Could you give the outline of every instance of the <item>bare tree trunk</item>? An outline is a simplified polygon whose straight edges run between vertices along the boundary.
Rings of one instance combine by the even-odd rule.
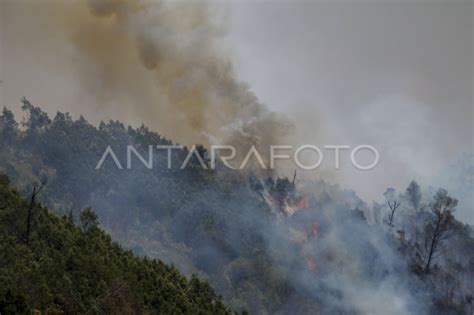
[[[28,209],[28,212],[26,226],[26,235],[25,239],[26,245],[29,245],[30,239],[31,225],[33,214],[34,207],[36,198],[41,191],[44,187],[46,185],[47,181],[46,179],[43,179],[38,188],[36,187],[38,186],[34,185]]]
[[[32,193],[28,210],[27,222],[26,237],[26,244],[29,245],[29,239],[30,235],[31,223],[32,213],[35,201],[36,195],[36,184],[33,189],[33,193]]]
[[[442,233],[441,224],[443,217],[442,213],[439,213],[434,232],[432,237],[429,251],[428,255],[428,259],[424,269],[425,273],[428,273],[433,256],[437,249],[439,237],[440,237]]]
[[[392,204],[389,200],[388,204],[391,211],[391,213],[389,215],[389,220],[388,224],[389,226],[393,226],[393,221],[395,213],[397,209],[400,205],[400,202],[399,202],[395,200]]]

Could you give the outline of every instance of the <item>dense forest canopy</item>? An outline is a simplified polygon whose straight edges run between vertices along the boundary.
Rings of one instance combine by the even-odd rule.
[[[36,199],[60,215],[55,217],[43,207],[36,206],[30,246],[24,242],[24,226],[28,203],[7,185],[3,184],[2,197],[10,203],[0,211],[12,223],[4,223],[2,246],[13,245],[13,259],[39,279],[33,288],[5,292],[30,306],[55,307],[81,313],[91,308],[104,309],[97,296],[122,285],[113,281],[126,281],[124,307],[154,309],[153,299],[167,299],[160,293],[148,297],[156,284],[150,274],[174,274],[180,286],[174,289],[189,292],[165,305],[187,312],[194,307],[215,307],[219,311],[227,311],[210,288],[196,277],[186,280],[178,271],[207,280],[232,309],[254,313],[409,314],[469,314],[473,313],[474,243],[472,228],[456,220],[455,212],[458,202],[444,189],[432,190],[421,187],[414,181],[401,193],[389,187],[384,195],[385,203],[368,205],[353,193],[322,181],[308,182],[301,188],[297,180],[232,171],[225,168],[202,169],[197,161],[186,169],[167,168],[167,151],[155,153],[153,163],[157,166],[150,170],[140,163],[131,169],[119,169],[108,159],[99,170],[94,168],[108,145],[124,158],[127,145],[132,145],[145,155],[149,145],[169,145],[174,143],[143,126],[135,129],[117,121],[102,122],[97,128],[81,117],[75,120],[67,113],[58,112],[53,119],[24,98],[22,107],[26,118],[18,123],[10,110],[4,109],[0,119],[0,171],[7,175],[25,198],[33,197],[38,187],[43,187]],[[71,270],[63,269],[52,277],[45,277],[29,265],[35,255],[56,255],[65,269],[74,253],[61,248],[77,246],[78,256],[84,255],[85,262],[78,261]],[[94,281],[104,278],[105,285],[98,283],[86,284],[70,294],[87,294],[85,298],[57,297],[55,286],[67,286],[69,282],[59,277],[79,277],[76,272],[85,276],[98,274]],[[137,258],[114,243],[96,226],[95,213],[102,228],[124,246],[143,258]],[[12,281],[25,281],[22,273],[7,272],[3,283],[14,289]],[[182,161],[189,151],[185,148],[172,152],[172,163]],[[206,287],[204,297],[193,296],[193,284]],[[52,247],[43,254],[36,246]],[[116,279],[127,268],[127,279]],[[4,258],[5,271],[13,267]],[[174,264],[176,269],[151,258]],[[107,258],[107,267],[97,262]],[[61,247],[54,247],[54,236]],[[41,232],[47,228],[52,230],[51,234]],[[206,148],[199,146],[204,157]],[[64,303],[72,298],[71,307]],[[118,257],[110,263],[110,257]]]
[[[97,216],[89,207],[81,211],[78,224],[74,224],[74,219],[70,216],[59,217],[40,205],[22,198],[16,190],[10,187],[8,177],[0,175],[0,313],[5,314],[28,313],[32,309],[41,310],[48,314],[59,314],[64,312],[69,314],[90,313],[125,314],[150,313],[227,314],[231,311],[224,306],[211,287],[194,276],[188,281],[174,266],[168,266],[157,259],[139,258],[112,241],[110,237],[98,227]],[[26,236],[25,223],[30,210],[33,213],[31,235]]]

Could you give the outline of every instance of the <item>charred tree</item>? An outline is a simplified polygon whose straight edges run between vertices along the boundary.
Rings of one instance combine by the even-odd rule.
[[[429,273],[431,265],[434,259],[439,252],[442,242],[450,236],[450,232],[454,218],[452,214],[453,213],[458,202],[455,198],[450,197],[445,189],[440,189],[436,194],[433,202],[431,206],[431,213],[427,223],[425,226],[425,232],[424,255],[425,260],[423,270],[425,273]]]
[[[28,207],[27,219],[26,224],[26,230],[25,241],[26,245],[29,245],[30,240],[31,224],[33,215],[34,205],[35,207],[36,198],[43,188],[46,183],[46,180],[43,180],[39,186],[38,189],[36,185],[33,186],[33,191],[31,195],[30,200]]]
[[[394,202],[388,202],[388,205],[390,209],[388,224],[389,226],[393,226],[393,221],[395,213],[397,209],[400,205],[400,202],[396,200],[392,201]]]
[[[396,210],[398,209],[401,203],[400,202],[397,198],[396,196],[396,192],[394,188],[388,188],[384,194],[385,199],[387,200],[387,204],[390,210],[388,215],[388,219],[386,222],[389,226],[393,227],[394,218]]]

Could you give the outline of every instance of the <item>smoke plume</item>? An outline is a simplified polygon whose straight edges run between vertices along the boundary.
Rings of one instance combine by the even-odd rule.
[[[46,60],[47,68],[40,72],[42,80],[53,82],[58,79],[58,88],[73,89],[75,93],[45,97],[36,89],[29,90],[31,99],[62,105],[73,112],[89,113],[101,119],[111,118],[146,124],[159,132],[184,144],[232,142],[238,144],[271,144],[279,142],[292,128],[291,123],[263,106],[245,84],[237,80],[230,57],[222,44],[226,27],[224,22],[225,14],[204,1],[185,2],[181,1],[119,0],[64,1],[43,1],[35,3],[7,1],[4,6],[7,12],[5,41],[8,45],[7,54],[17,55],[12,60],[22,63],[21,52],[34,51],[37,61]],[[6,74],[21,71],[20,65],[6,66]],[[6,85],[14,86],[14,79],[6,78]]]

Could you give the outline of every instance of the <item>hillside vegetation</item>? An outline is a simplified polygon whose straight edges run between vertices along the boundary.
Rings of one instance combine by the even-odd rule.
[[[33,204],[21,198],[17,191],[9,186],[7,176],[1,175],[0,183],[0,314],[28,313],[33,309],[39,310],[52,314],[66,313],[71,314],[144,314],[148,313],[165,314],[229,314],[229,310],[220,300],[209,285],[195,277],[188,280],[175,268],[155,259],[140,258],[125,250],[97,226],[97,217],[91,209],[86,209],[81,212],[79,226],[75,225],[72,218],[67,216],[59,217],[38,204]],[[27,243],[26,236],[27,219],[29,208],[32,212],[31,234]]]
[[[122,165],[126,166],[126,145],[132,145],[146,158],[149,145],[168,145],[174,143],[143,126],[134,129],[116,121],[103,122],[98,126],[91,125],[82,116],[75,120],[68,114],[59,112],[52,118],[24,98],[22,107],[27,118],[18,123],[6,108],[0,118],[0,170],[11,178],[13,184],[26,199],[31,197],[34,187],[43,187],[37,199],[65,219],[60,219],[38,210],[37,222],[46,218],[57,223],[58,230],[70,229],[72,234],[65,243],[94,237],[120,252],[131,261],[148,266],[145,270],[156,268],[178,272],[150,259],[137,258],[110,242],[102,231],[80,228],[85,208],[91,207],[96,211],[100,225],[117,241],[136,255],[156,258],[173,265],[187,276],[194,274],[208,281],[231,309],[260,314],[473,314],[474,242],[472,228],[455,219],[458,202],[447,190],[422,188],[413,180],[403,192],[388,188],[382,204],[367,205],[352,192],[321,181],[303,183],[282,178],[235,172],[219,166],[215,170],[203,169],[195,159],[184,171],[178,168],[190,149],[173,150],[170,162],[178,167],[168,168],[167,150],[155,151],[152,170],[135,158],[131,169],[119,169],[109,157],[99,170],[96,166],[107,147],[112,147]],[[147,297],[148,288],[156,285],[148,273],[136,278],[140,268],[120,263],[99,263],[102,258],[115,257],[108,252],[96,259],[95,247],[86,247],[95,254],[67,269],[67,261],[44,281],[57,281],[53,287],[67,286],[69,281],[57,280],[79,271],[95,280],[111,272],[103,285],[91,285],[93,294],[84,300],[74,295],[78,312],[103,307],[100,296],[124,282],[127,307],[154,308],[154,297]],[[11,255],[27,255],[33,249],[23,243],[25,213],[11,216],[19,226],[8,224],[7,234],[17,246]],[[42,307],[64,303],[64,298],[53,299],[13,290],[21,287],[9,283],[12,294],[27,297],[28,305]],[[196,299],[183,293],[174,302],[186,312]],[[45,241],[39,225],[31,231],[31,246]],[[177,289],[192,293],[192,283],[204,284],[193,278],[190,283],[181,278],[183,284]],[[204,302],[217,301],[211,290],[206,288]],[[29,287],[35,292],[45,292],[40,281]],[[57,256],[74,246],[55,247]],[[129,276],[113,278],[129,269]],[[198,146],[199,151],[206,157],[206,148]],[[210,302],[224,312],[224,305]],[[68,294],[66,289],[60,289],[62,296]]]

